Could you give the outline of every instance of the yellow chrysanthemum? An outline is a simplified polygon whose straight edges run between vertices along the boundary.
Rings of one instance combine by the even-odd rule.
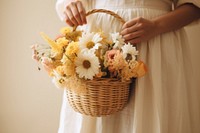
[[[74,30],[70,27],[65,27],[60,30],[60,31],[64,36],[65,34],[65,38],[70,41],[78,41],[79,37],[83,34],[82,33],[81,31],[72,31]]]
[[[79,51],[79,47],[78,42],[71,42],[67,47],[65,50],[66,50],[65,53],[66,57],[67,55],[72,61],[78,53]]]
[[[70,27],[64,27],[60,29],[60,33],[65,34],[72,32],[72,28]]]
[[[74,75],[75,75],[75,64],[73,63],[69,60],[67,60],[64,65],[63,65],[56,67],[57,68],[53,71],[55,71],[60,75],[64,77],[68,77]]]
[[[75,64],[71,61],[68,59],[65,61],[64,67],[65,65],[64,70],[64,72],[66,76],[70,76],[75,75]]]
[[[67,39],[71,41],[78,41],[79,39],[80,36],[81,38],[82,32],[80,31],[72,31],[74,32],[70,32],[65,35],[66,39]]]
[[[59,37],[56,41],[56,44],[60,46],[58,47],[62,47],[62,48],[68,45],[69,41],[64,37],[60,38]]]

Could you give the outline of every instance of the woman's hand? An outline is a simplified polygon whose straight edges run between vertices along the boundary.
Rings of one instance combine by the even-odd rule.
[[[71,26],[73,26],[82,25],[87,23],[86,19],[86,15],[85,8],[84,9],[83,5],[81,1],[74,1],[76,2],[72,2],[66,6],[65,14],[66,16],[66,23]]]
[[[123,25],[121,33],[124,38],[126,42],[129,42],[133,44],[139,43],[145,41],[147,41],[155,36],[159,34],[163,34],[164,33],[173,31],[181,28],[194,21],[195,20],[200,19],[200,8],[192,4],[188,3],[186,3],[176,8],[175,10],[168,13],[155,18],[153,20],[149,20],[139,17],[140,18],[135,18],[127,22]]]
[[[135,44],[145,41],[147,41],[157,35],[157,30],[156,25],[153,21],[145,19],[141,17],[137,18],[135,18],[131,20],[126,22],[123,26],[122,29],[121,34],[125,40],[127,42],[131,42],[129,43]]]

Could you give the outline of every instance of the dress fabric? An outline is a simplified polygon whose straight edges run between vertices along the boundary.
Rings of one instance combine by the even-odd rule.
[[[144,77],[136,79],[135,86],[131,91],[131,97],[128,104],[121,112],[105,117],[91,117],[82,115],[73,111],[68,102],[65,93],[64,93],[60,119],[60,125],[58,133],[200,133],[200,96],[200,90],[199,88],[200,84],[195,81],[194,76],[195,71],[192,67],[190,51],[190,46],[188,43],[187,36],[184,29],[179,30],[166,33],[157,36],[148,41],[137,44],[137,48],[139,51],[138,59],[144,61],[148,68],[148,72]],[[178,6],[185,3],[192,3],[200,7],[200,0],[182,0],[178,1],[164,0],[82,0],[86,10],[103,8],[114,11],[127,21],[137,17],[142,17],[147,19],[151,19],[167,13],[171,11],[172,5]],[[84,29],[88,31],[97,31],[101,29],[106,33],[120,31],[121,23],[111,16],[103,13],[98,13],[87,17],[88,23]],[[60,17],[64,20],[64,16],[63,14],[64,10],[63,5],[71,1],[61,0],[57,0],[57,11]]]

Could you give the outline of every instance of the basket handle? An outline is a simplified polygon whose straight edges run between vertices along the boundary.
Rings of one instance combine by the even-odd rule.
[[[95,13],[105,13],[110,15],[116,18],[117,19],[123,24],[125,23],[125,20],[117,14],[114,12],[109,10],[103,9],[94,9],[92,10],[87,12],[86,15],[87,16],[88,16]],[[74,26],[73,29],[73,31],[75,31],[77,27],[78,26]]]

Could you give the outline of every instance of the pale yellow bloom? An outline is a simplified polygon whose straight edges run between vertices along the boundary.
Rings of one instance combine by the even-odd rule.
[[[67,47],[65,50],[67,50],[65,52],[65,56],[66,56],[72,60],[73,61],[78,53],[79,51],[79,47],[78,42],[71,42]]]
[[[76,54],[80,51],[79,50],[78,42],[72,42],[67,46],[65,54],[69,55]]]
[[[62,45],[59,45],[60,43],[55,42],[54,40],[50,39],[45,33],[41,33],[41,35],[45,41],[46,40],[49,44],[53,52],[55,52],[56,54],[59,54],[63,52],[63,45],[67,45],[66,41],[63,43],[63,39],[60,39],[60,42],[61,42],[61,40],[62,40],[62,43],[61,43]]]
[[[60,29],[60,33],[65,34],[72,32],[73,29],[70,27],[64,27]]]
[[[65,34],[65,38],[70,41],[78,41],[79,37],[81,37],[82,33],[81,31],[73,31],[73,28],[69,27],[65,27],[60,30],[60,31],[64,36]]]
[[[66,39],[67,39],[71,41],[78,41],[82,34],[82,32],[80,31],[73,31],[75,32],[70,32],[65,35]]]
[[[68,77],[74,75],[75,75],[75,64],[73,63],[69,60],[68,60],[65,62],[66,63],[60,66],[56,67],[55,71],[60,75],[64,77]]]
[[[64,71],[65,75],[68,76],[72,76],[76,74],[75,71],[75,65],[71,60],[67,59],[64,65],[65,66]]]
[[[56,44],[59,45],[60,48],[67,46],[69,42],[65,37],[61,37],[63,38],[59,38],[56,40]]]

